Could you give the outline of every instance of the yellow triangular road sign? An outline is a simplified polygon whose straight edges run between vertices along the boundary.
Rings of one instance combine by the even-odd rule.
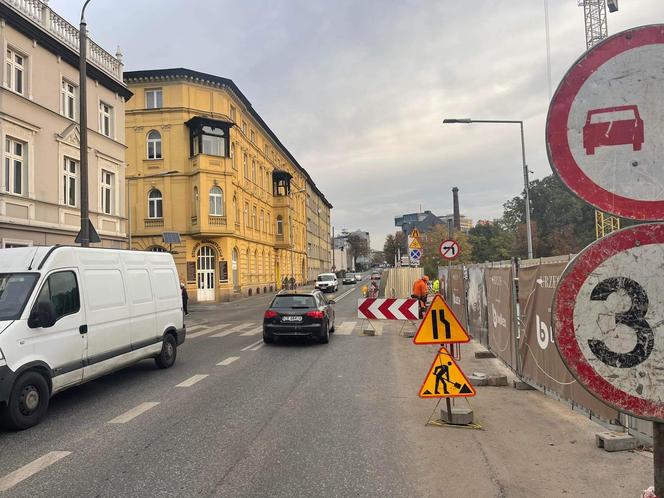
[[[409,249],[422,249],[422,245],[421,244],[417,238],[413,238],[409,244]]]
[[[413,340],[414,344],[437,344],[461,342],[469,342],[470,339],[465,329],[440,294],[436,294],[420,325],[416,334]]]
[[[420,237],[420,233],[418,229],[414,227],[410,235],[411,238],[419,239]]]
[[[437,354],[425,379],[419,392],[419,396],[423,398],[464,397],[476,396],[476,392],[471,384],[453,358],[443,346]]]

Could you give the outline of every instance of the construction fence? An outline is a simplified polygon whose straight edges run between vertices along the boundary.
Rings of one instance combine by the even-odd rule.
[[[652,440],[652,424],[620,413],[600,401],[585,390],[573,377],[564,364],[554,343],[551,327],[551,314],[554,293],[559,279],[572,255],[566,256],[533,260],[519,260],[490,263],[439,267],[439,277],[442,283],[441,291],[452,309],[473,337],[488,348],[522,379],[537,388],[554,397],[567,402],[570,406],[606,423],[618,424],[626,427],[636,436],[645,441]]]

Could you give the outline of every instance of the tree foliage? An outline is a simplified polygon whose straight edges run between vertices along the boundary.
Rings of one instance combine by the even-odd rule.
[[[443,225],[436,225],[429,231],[422,234],[423,256],[421,262],[425,273],[434,279],[438,274],[438,267],[447,264],[447,260],[443,259],[439,252],[439,247],[443,240],[448,239],[448,229]],[[455,264],[472,262],[473,246],[468,234],[458,231],[454,231],[452,238],[459,243],[461,250],[459,256],[452,262]]]
[[[475,262],[480,262],[497,261],[510,259],[512,255],[512,251],[515,241],[515,234],[507,230],[498,222],[493,224],[477,225],[469,231],[469,237],[472,248],[471,260]]]
[[[395,258],[398,254],[398,250],[400,249],[402,255],[407,255],[407,237],[403,232],[399,231],[394,234],[395,235],[389,234],[386,239],[383,250],[385,261],[390,264],[394,264]]]

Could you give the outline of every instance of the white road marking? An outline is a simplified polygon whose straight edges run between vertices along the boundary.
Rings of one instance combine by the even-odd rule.
[[[209,337],[224,337],[231,334],[245,329],[255,325],[255,323],[251,322],[247,323],[244,323],[231,328],[227,330],[211,336]]]
[[[159,402],[146,402],[140,404],[115,418],[107,423],[116,424],[126,423],[159,404]]]
[[[200,331],[193,334],[187,334],[186,339],[191,339],[205,335],[207,335],[218,331],[229,326],[231,324],[222,324],[217,326]]]
[[[204,325],[194,325],[190,327],[187,327],[187,333],[197,331],[203,329],[207,329],[208,327]]]
[[[240,334],[242,336],[249,336],[256,335],[262,332],[263,327],[262,325],[247,331]]]
[[[256,351],[264,346],[264,342],[262,342],[255,346],[256,347],[251,348],[251,351]]]
[[[0,492],[7,491],[21,482],[53,464],[72,453],[68,451],[52,451],[42,456],[20,468],[1,478],[0,479]]]
[[[217,362],[217,366],[225,366],[229,365],[240,358],[240,357],[235,356],[231,356],[218,363]]]
[[[207,377],[210,376],[207,374],[197,374],[184,381],[177,385],[175,386],[178,387],[190,387]]]
[[[241,350],[241,351],[245,351],[263,342],[262,338],[261,340],[255,342],[247,346],[242,349]]]
[[[341,300],[356,290],[356,287],[353,287],[353,288],[334,298],[333,298],[335,302],[337,302]]]
[[[357,323],[356,321],[346,321],[341,324],[342,325],[336,326],[334,334],[337,335],[351,335]]]

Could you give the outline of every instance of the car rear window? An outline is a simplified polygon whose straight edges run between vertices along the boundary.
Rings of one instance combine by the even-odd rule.
[[[287,296],[276,296],[272,304],[272,307],[277,308],[315,308],[316,306],[315,301],[313,296],[307,295],[291,295]]]

